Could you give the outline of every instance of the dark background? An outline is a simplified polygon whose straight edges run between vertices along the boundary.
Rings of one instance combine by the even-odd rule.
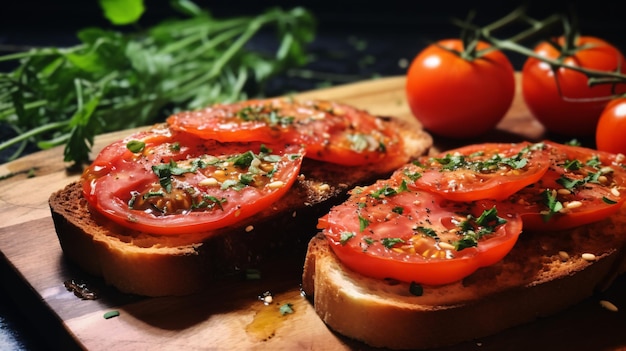
[[[459,36],[459,29],[450,23],[451,18],[465,18],[470,10],[476,10],[475,24],[485,25],[505,15],[518,6],[521,2],[451,1],[327,1],[232,1],[196,1],[199,6],[209,9],[217,18],[232,16],[257,14],[270,6],[282,6],[285,10],[299,5],[311,10],[318,22],[317,37],[309,49],[315,60],[305,68],[324,74],[321,79],[302,79],[289,76],[278,77],[269,86],[268,95],[279,95],[287,92],[313,89],[324,84],[340,84],[377,76],[404,75],[409,61],[431,41]],[[112,27],[104,18],[96,0],[44,1],[16,0],[0,5],[0,55],[23,50],[33,46],[70,46],[78,43],[75,35],[78,30],[89,26]],[[617,1],[583,1],[571,2],[538,1],[527,2],[529,14],[540,20],[555,12],[573,10],[577,13],[581,34],[603,37],[626,53],[626,23],[624,6]],[[20,311],[16,310],[4,289],[0,288],[0,349],[45,350],[46,346],[34,333]],[[145,28],[175,14],[170,8],[167,1],[146,1],[147,11],[139,25]],[[520,70],[525,58],[507,53],[516,69]],[[268,39],[261,37],[253,44],[262,47]],[[0,62],[0,71],[11,70],[11,65]],[[533,46],[532,40],[526,44]]]
[[[287,1],[243,1],[239,0],[217,1],[206,1],[196,0],[197,5],[208,9],[217,17],[222,17],[257,14],[269,7],[280,6],[286,9],[301,6],[311,10],[318,21],[318,39],[311,47],[311,52],[319,54],[332,50],[349,52],[352,44],[348,41],[356,39],[367,42],[368,53],[376,55],[377,62],[373,65],[381,75],[405,74],[405,68],[397,65],[398,59],[412,59],[429,41],[458,36],[460,30],[449,22],[450,18],[464,19],[472,9],[476,11],[475,24],[484,25],[500,18],[522,4],[527,4],[529,14],[535,18],[540,19],[559,11],[577,11],[581,34],[600,36],[626,51],[626,21],[624,17],[626,6],[623,1],[487,1],[412,1],[402,0],[366,1],[331,1],[327,0]],[[76,44],[75,31],[88,26],[111,27],[102,15],[96,0],[39,1],[28,0],[12,1],[9,9],[4,5],[0,22],[0,55],[8,48],[19,48],[23,45],[63,46]],[[138,25],[145,27],[171,16],[176,15],[167,1],[146,1],[146,12]],[[520,70],[523,58],[510,54],[514,66]]]

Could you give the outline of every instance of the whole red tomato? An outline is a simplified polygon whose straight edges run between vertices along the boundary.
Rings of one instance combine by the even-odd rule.
[[[614,153],[619,153],[626,154],[626,98],[619,98],[610,102],[603,111],[599,119],[596,130],[596,146],[598,150]]]
[[[428,131],[441,136],[455,138],[467,138],[479,136],[494,128],[509,109],[515,93],[515,83],[514,70],[509,60],[501,51],[493,50],[475,58],[465,58],[461,53],[465,49],[461,39],[450,39],[441,41],[426,48],[416,56],[408,70],[406,85],[407,100],[413,114]],[[480,41],[477,46],[477,50],[489,48],[489,44]]]
[[[524,64],[522,72],[522,94],[528,108],[540,123],[550,132],[566,136],[593,136],[600,114],[612,95],[611,85],[607,84],[588,86],[588,80],[585,74],[571,69],[560,67],[556,70],[556,79],[555,73],[549,64],[538,59],[530,57]],[[621,52],[612,45],[599,38],[587,36],[581,36],[575,40],[573,48],[560,50],[546,41],[535,47],[534,52],[540,56],[559,61],[563,64],[601,71],[615,71],[621,65],[621,72],[626,74],[626,63]],[[565,37],[559,37],[557,42],[562,48],[565,43]],[[626,85],[617,86],[617,92],[626,91]]]

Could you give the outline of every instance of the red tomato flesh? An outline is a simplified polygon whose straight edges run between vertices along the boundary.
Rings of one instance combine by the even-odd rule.
[[[527,142],[518,144],[498,143],[488,143],[471,145],[451,150],[434,157],[420,157],[418,161],[404,167],[401,172],[415,180],[409,182],[409,186],[436,193],[449,200],[458,201],[473,201],[483,199],[503,200],[525,187],[538,181],[546,172],[550,163],[549,154],[543,151],[542,144],[533,144]]]
[[[313,101],[299,102],[283,99],[272,99],[268,100],[252,100],[234,104],[213,106],[200,111],[184,112],[169,117],[167,122],[173,130],[184,131],[205,139],[212,139],[223,142],[259,142],[274,143],[281,142],[305,145],[306,157],[332,163],[353,166],[368,164],[397,156],[402,154],[402,144],[396,130],[386,125],[378,118],[364,111],[339,103],[324,101]]]
[[[183,234],[209,231],[231,225],[262,210],[276,201],[288,191],[298,175],[304,152],[300,146],[290,146],[273,150],[258,143],[232,143],[224,144],[198,138],[185,133],[167,133],[161,130],[140,133],[108,146],[83,174],[83,193],[89,204],[109,219],[130,229],[156,234]],[[127,146],[130,141],[144,143],[144,148],[132,153]]]
[[[498,214],[504,222],[478,225],[476,221],[488,208],[466,203],[448,201],[435,194],[424,191],[410,189],[396,176],[389,180],[382,180],[368,187],[356,188],[346,202],[331,209],[329,213],[318,222],[337,257],[349,268],[363,275],[380,279],[392,279],[429,285],[440,285],[455,282],[469,275],[479,268],[496,263],[509,252],[516,242],[522,227],[521,218],[511,214]],[[464,243],[473,242],[467,238],[483,231],[487,232],[471,245],[463,248]]]
[[[617,155],[581,147],[564,145],[546,141],[546,145],[552,161],[550,168],[538,182],[529,186],[514,194],[502,205],[504,210],[522,214],[525,229],[546,231],[566,229],[602,220],[619,210],[626,200],[626,167],[624,156]]]

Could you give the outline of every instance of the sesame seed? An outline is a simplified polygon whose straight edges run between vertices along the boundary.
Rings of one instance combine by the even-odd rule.
[[[620,195],[620,194],[619,190],[615,187],[614,186],[611,190],[611,194],[617,197],[621,196]]]
[[[447,242],[439,242],[439,247],[444,250],[453,250],[456,248],[453,245]]]
[[[569,260],[569,254],[565,251],[559,251],[559,256],[562,262],[565,262]]]
[[[602,307],[612,312],[618,312],[618,307],[611,302],[606,300],[600,300],[599,302]]]
[[[319,186],[319,190],[323,192],[325,192],[329,190],[330,190],[330,185],[325,183]]]
[[[567,189],[563,188],[559,189],[558,189],[557,193],[561,195],[567,195],[571,194],[571,191]]]
[[[277,189],[284,186],[284,182],[282,181],[274,181],[268,184],[269,189],[270,188],[273,189]]]
[[[569,209],[572,209],[581,207],[583,205],[581,201],[570,201],[572,202],[568,202],[565,207]]]
[[[198,182],[198,185],[203,186],[215,186],[219,184],[219,183],[215,178],[209,177],[211,178],[206,178]]]
[[[253,225],[248,225],[245,229],[246,232],[251,232],[253,229],[254,231],[254,229]]]
[[[614,171],[613,168],[607,166],[600,168],[600,172],[601,174],[605,174],[612,173]]]
[[[594,254],[590,253],[583,253],[581,257],[585,260],[591,262],[596,260],[596,256]]]
[[[609,181],[607,177],[603,175],[602,175],[598,177],[598,182],[600,183],[605,184]]]

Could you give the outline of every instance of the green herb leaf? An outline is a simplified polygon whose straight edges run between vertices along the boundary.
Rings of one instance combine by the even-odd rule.
[[[381,241],[382,245],[389,249],[394,248],[392,247],[399,243],[404,243],[404,240],[400,238],[382,238]]]
[[[413,281],[412,281],[409,286],[409,291],[412,295],[417,296],[422,296],[423,294],[423,289],[422,285],[419,284]]]
[[[399,214],[403,214],[404,210],[405,209],[401,206],[395,206],[392,210],[392,212]]]
[[[130,151],[134,153],[139,153],[143,151],[145,147],[145,143],[141,141],[137,140],[131,140],[126,144],[126,148]]]
[[[359,215],[358,217],[359,221],[360,229],[361,233],[363,231],[369,226],[370,222],[365,218]]]
[[[64,160],[77,163],[88,162],[95,135],[107,132],[148,125],[162,121],[164,117],[180,110],[195,110],[217,102],[226,103],[263,95],[264,82],[276,75],[308,62],[310,58],[304,46],[315,37],[315,19],[303,7],[285,11],[279,8],[271,8],[258,15],[218,19],[186,0],[177,0],[172,2],[175,9],[190,17],[175,19],[169,18],[142,30],[115,31],[92,27],[83,29],[77,33],[78,45],[66,48],[46,47],[0,57],[0,61],[15,61],[18,65],[14,71],[6,73],[0,72],[0,120],[19,135],[0,143],[0,151],[18,144],[34,143],[42,149],[65,144]],[[139,0],[102,0],[101,4],[111,19],[120,23],[130,22],[143,12],[143,2]],[[273,52],[251,51],[249,43],[259,32],[275,29],[280,47]],[[12,158],[21,156],[19,151]]]
[[[617,201],[615,201],[606,197],[603,196],[602,199],[604,203],[611,205],[617,204]]]
[[[351,232],[342,232],[340,236],[340,243],[343,245],[345,245],[348,241],[354,237],[355,237],[355,233]]]
[[[546,189],[542,194],[544,205],[548,208],[548,212],[542,215],[543,220],[546,221],[550,220],[551,217],[558,212],[564,208],[561,202],[556,199],[556,193],[548,189]]]
[[[291,303],[287,303],[280,306],[279,311],[281,314],[282,315],[290,314],[294,313],[293,306]]]
[[[103,317],[103,318],[108,319],[116,317],[120,315],[120,312],[116,310],[112,310],[114,311],[109,311],[104,314]]]
[[[436,231],[431,228],[420,226],[416,228],[417,231],[423,234],[433,238],[437,238],[438,236],[436,232]]]

